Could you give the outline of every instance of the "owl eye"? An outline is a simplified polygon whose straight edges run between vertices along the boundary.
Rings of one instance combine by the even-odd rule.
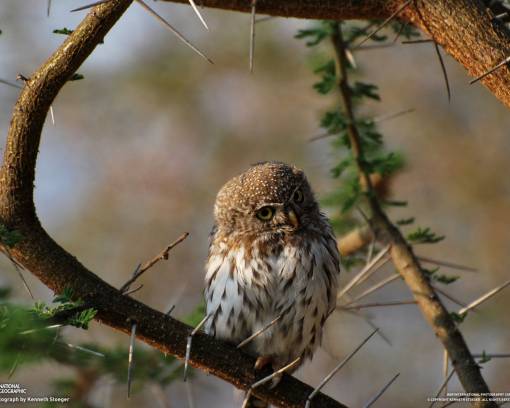
[[[267,221],[271,219],[274,215],[275,211],[273,207],[269,206],[266,206],[259,209],[256,214],[257,218],[258,218],[263,221]]]
[[[299,204],[303,202],[304,199],[304,195],[301,189],[297,189],[293,194],[292,199],[294,202]]]

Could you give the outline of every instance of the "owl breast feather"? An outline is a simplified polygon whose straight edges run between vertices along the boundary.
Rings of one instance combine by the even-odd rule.
[[[237,344],[259,330],[275,319],[279,320],[249,343],[244,349],[255,355],[273,357],[273,366],[283,366],[298,357],[311,357],[321,340],[323,324],[335,307],[339,270],[339,257],[335,240],[330,232],[312,239],[287,242],[277,250],[269,249],[255,240],[250,244],[242,244],[230,246],[223,242],[212,241],[206,269],[206,283],[205,296],[209,318],[206,327],[206,332],[220,339]]]

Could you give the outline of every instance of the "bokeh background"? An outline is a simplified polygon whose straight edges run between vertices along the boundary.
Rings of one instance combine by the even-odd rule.
[[[257,161],[274,159],[293,163],[305,170],[320,198],[337,186],[329,174],[336,155],[327,139],[310,143],[309,139],[322,132],[317,123],[321,113],[335,102],[335,97],[322,97],[314,92],[313,54],[293,35],[311,21],[277,18],[257,24],[255,71],[248,73],[249,15],[225,11],[201,10],[211,29],[206,32],[188,6],[159,2],[153,6],[216,62],[207,64],[134,3],[79,71],[86,79],[68,84],[54,102],[55,126],[48,118],[43,134],[36,179],[36,206],[44,227],[64,247],[105,280],[118,287],[127,280],[138,263],[151,258],[185,230],[190,237],[141,279],[145,287],[133,296],[163,312],[176,303],[174,317],[188,316],[202,300],[203,268],[215,194],[225,181]],[[390,211],[393,219],[415,216],[418,223],[448,237],[440,244],[416,249],[419,254],[478,267],[479,273],[461,273],[463,278],[445,289],[466,303],[507,279],[510,235],[510,113],[479,84],[471,86],[462,66],[445,56],[453,95],[449,104],[438,60],[431,44],[399,45],[355,54],[365,79],[379,85],[382,102],[368,107],[375,116],[412,108],[414,112],[380,124],[388,146],[403,153],[408,166],[392,180],[393,197],[409,201],[409,207]],[[402,374],[378,405],[390,407],[424,406],[442,382],[442,348],[414,305],[364,311],[391,341],[391,346],[379,337],[371,341],[323,390],[349,406],[361,406],[398,371]],[[68,12],[86,1],[54,0],[49,18],[44,0],[3,0],[0,5],[0,78],[14,80],[18,72],[29,76],[65,38],[51,32],[58,27],[74,28],[85,14]],[[158,406],[188,407],[190,391],[195,407],[229,407],[241,404],[231,385],[197,372],[188,390],[180,380],[161,391],[148,386],[126,401],[126,386],[104,379],[95,385],[88,402],[97,406]],[[313,386],[370,332],[370,326],[360,317],[338,312],[329,319],[323,346],[312,361],[299,371],[297,376]],[[510,353],[509,296],[505,291],[468,317],[461,327],[473,352]],[[51,362],[17,370],[14,380],[27,386],[33,393],[48,394],[52,379],[74,372]],[[128,337],[94,322],[89,330],[65,329],[68,338],[128,347]],[[484,363],[483,372],[493,391],[510,392],[510,358]],[[0,87],[0,133],[3,146],[18,90],[4,85]],[[14,287],[16,302],[32,303],[10,263],[1,262],[0,285]],[[410,295],[403,283],[396,282],[366,300],[373,301],[409,299]],[[28,273],[24,273],[36,298],[51,301],[52,293]],[[390,267],[378,273],[373,282],[393,272]],[[456,378],[449,388],[461,391]]]

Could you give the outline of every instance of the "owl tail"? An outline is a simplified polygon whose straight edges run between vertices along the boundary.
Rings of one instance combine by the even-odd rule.
[[[252,395],[249,396],[249,397],[243,405],[243,408],[268,408],[269,404],[263,401]]]

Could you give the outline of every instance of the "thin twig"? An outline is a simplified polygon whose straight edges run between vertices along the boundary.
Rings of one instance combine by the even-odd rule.
[[[359,350],[363,347],[378,330],[376,329],[366,338],[343,360],[328,374],[314,390],[308,397],[306,403],[305,408],[310,408],[311,401],[315,396],[331,379]]]
[[[175,35],[185,44],[195,52],[207,61],[213,65],[213,61],[210,59],[181,34],[181,33],[162,17],[146,3],[142,0],[134,0],[139,4],[148,12],[164,25],[168,29]]]
[[[271,327],[275,324],[282,318],[283,314],[280,314],[279,316],[274,319],[269,323],[265,326],[257,331],[237,345],[237,348],[241,348],[250,342],[265,331]]]
[[[136,331],[137,325],[135,321],[132,325],[131,330],[130,343],[129,347],[128,362],[127,385],[127,397],[129,400],[131,393],[131,386],[133,370],[133,357],[134,347],[136,336]]]
[[[473,357],[478,358],[483,358],[487,357],[492,359],[493,358],[510,358],[510,353],[477,353],[473,354]]]
[[[510,280],[508,280],[508,281],[486,293],[486,294],[482,296],[470,303],[465,307],[459,310],[458,313],[459,315],[463,315],[477,306],[488,300],[495,295],[505,288],[510,285]]]
[[[251,385],[250,389],[252,390],[270,381],[274,378],[280,375],[286,371],[291,369],[300,362],[301,358],[301,356],[300,356],[290,363],[282,368],[281,368],[270,375],[266,377],[265,377]]]
[[[462,307],[466,307],[466,304],[460,301],[442,289],[435,285],[432,285],[435,291],[442,295],[448,299],[452,302]],[[477,309],[472,309],[475,310]]]
[[[368,408],[372,406],[386,391],[400,375],[400,373],[398,373],[386,384],[385,384],[383,388],[372,398],[362,407],[364,408]]]
[[[209,313],[211,314],[206,315],[192,331],[188,337],[187,340],[185,359],[184,365],[183,380],[183,381],[187,381],[187,376],[190,356],[193,336],[194,336],[214,313]]]
[[[138,291],[143,288],[143,286],[145,285],[141,284],[139,286],[133,289],[128,290],[123,293],[126,296],[130,295]]]
[[[174,247],[180,243],[189,236],[189,232],[185,232],[177,239],[169,245],[162,251],[152,259],[143,264],[138,265],[134,272],[132,276],[119,290],[124,293],[128,290],[132,283],[133,283],[145,272],[153,266],[158,262],[162,260],[167,260],[170,252]]]
[[[362,278],[370,272],[379,261],[381,259],[387,254],[391,247],[390,244],[383,249],[372,259],[370,263],[363,268],[348,284],[341,290],[337,296],[337,299],[339,299],[343,296],[356,285],[359,283]]]
[[[22,272],[23,267],[19,263],[15,261],[11,254],[9,250],[5,245],[1,248],[13,265],[21,280],[25,289],[33,300],[35,299],[33,294]]]
[[[256,4],[257,0],[251,0],[251,9],[250,32],[250,37],[249,60],[249,65],[250,73],[254,72],[253,71],[254,61],[255,39],[255,30],[256,8]]]
[[[407,7],[410,5],[413,0],[409,0],[404,3],[379,25],[367,36],[359,43],[356,47],[360,46],[371,38],[383,28],[390,22],[402,11]]]
[[[50,15],[51,10],[51,6],[52,0],[47,0],[47,17],[51,16]]]
[[[446,68],[442,55],[441,55],[439,47],[436,41],[434,41],[433,44],[440,64],[444,79],[447,92],[448,100],[450,103],[451,99],[451,92],[450,85]]]
[[[485,72],[481,75],[470,81],[470,84],[473,84],[479,81],[492,73],[507,64],[510,63],[510,56],[509,56],[495,66],[491,68],[487,71]]]
[[[259,18],[255,20],[255,24],[256,24],[268,21],[273,19],[277,17],[275,16],[265,16],[260,18]]]

